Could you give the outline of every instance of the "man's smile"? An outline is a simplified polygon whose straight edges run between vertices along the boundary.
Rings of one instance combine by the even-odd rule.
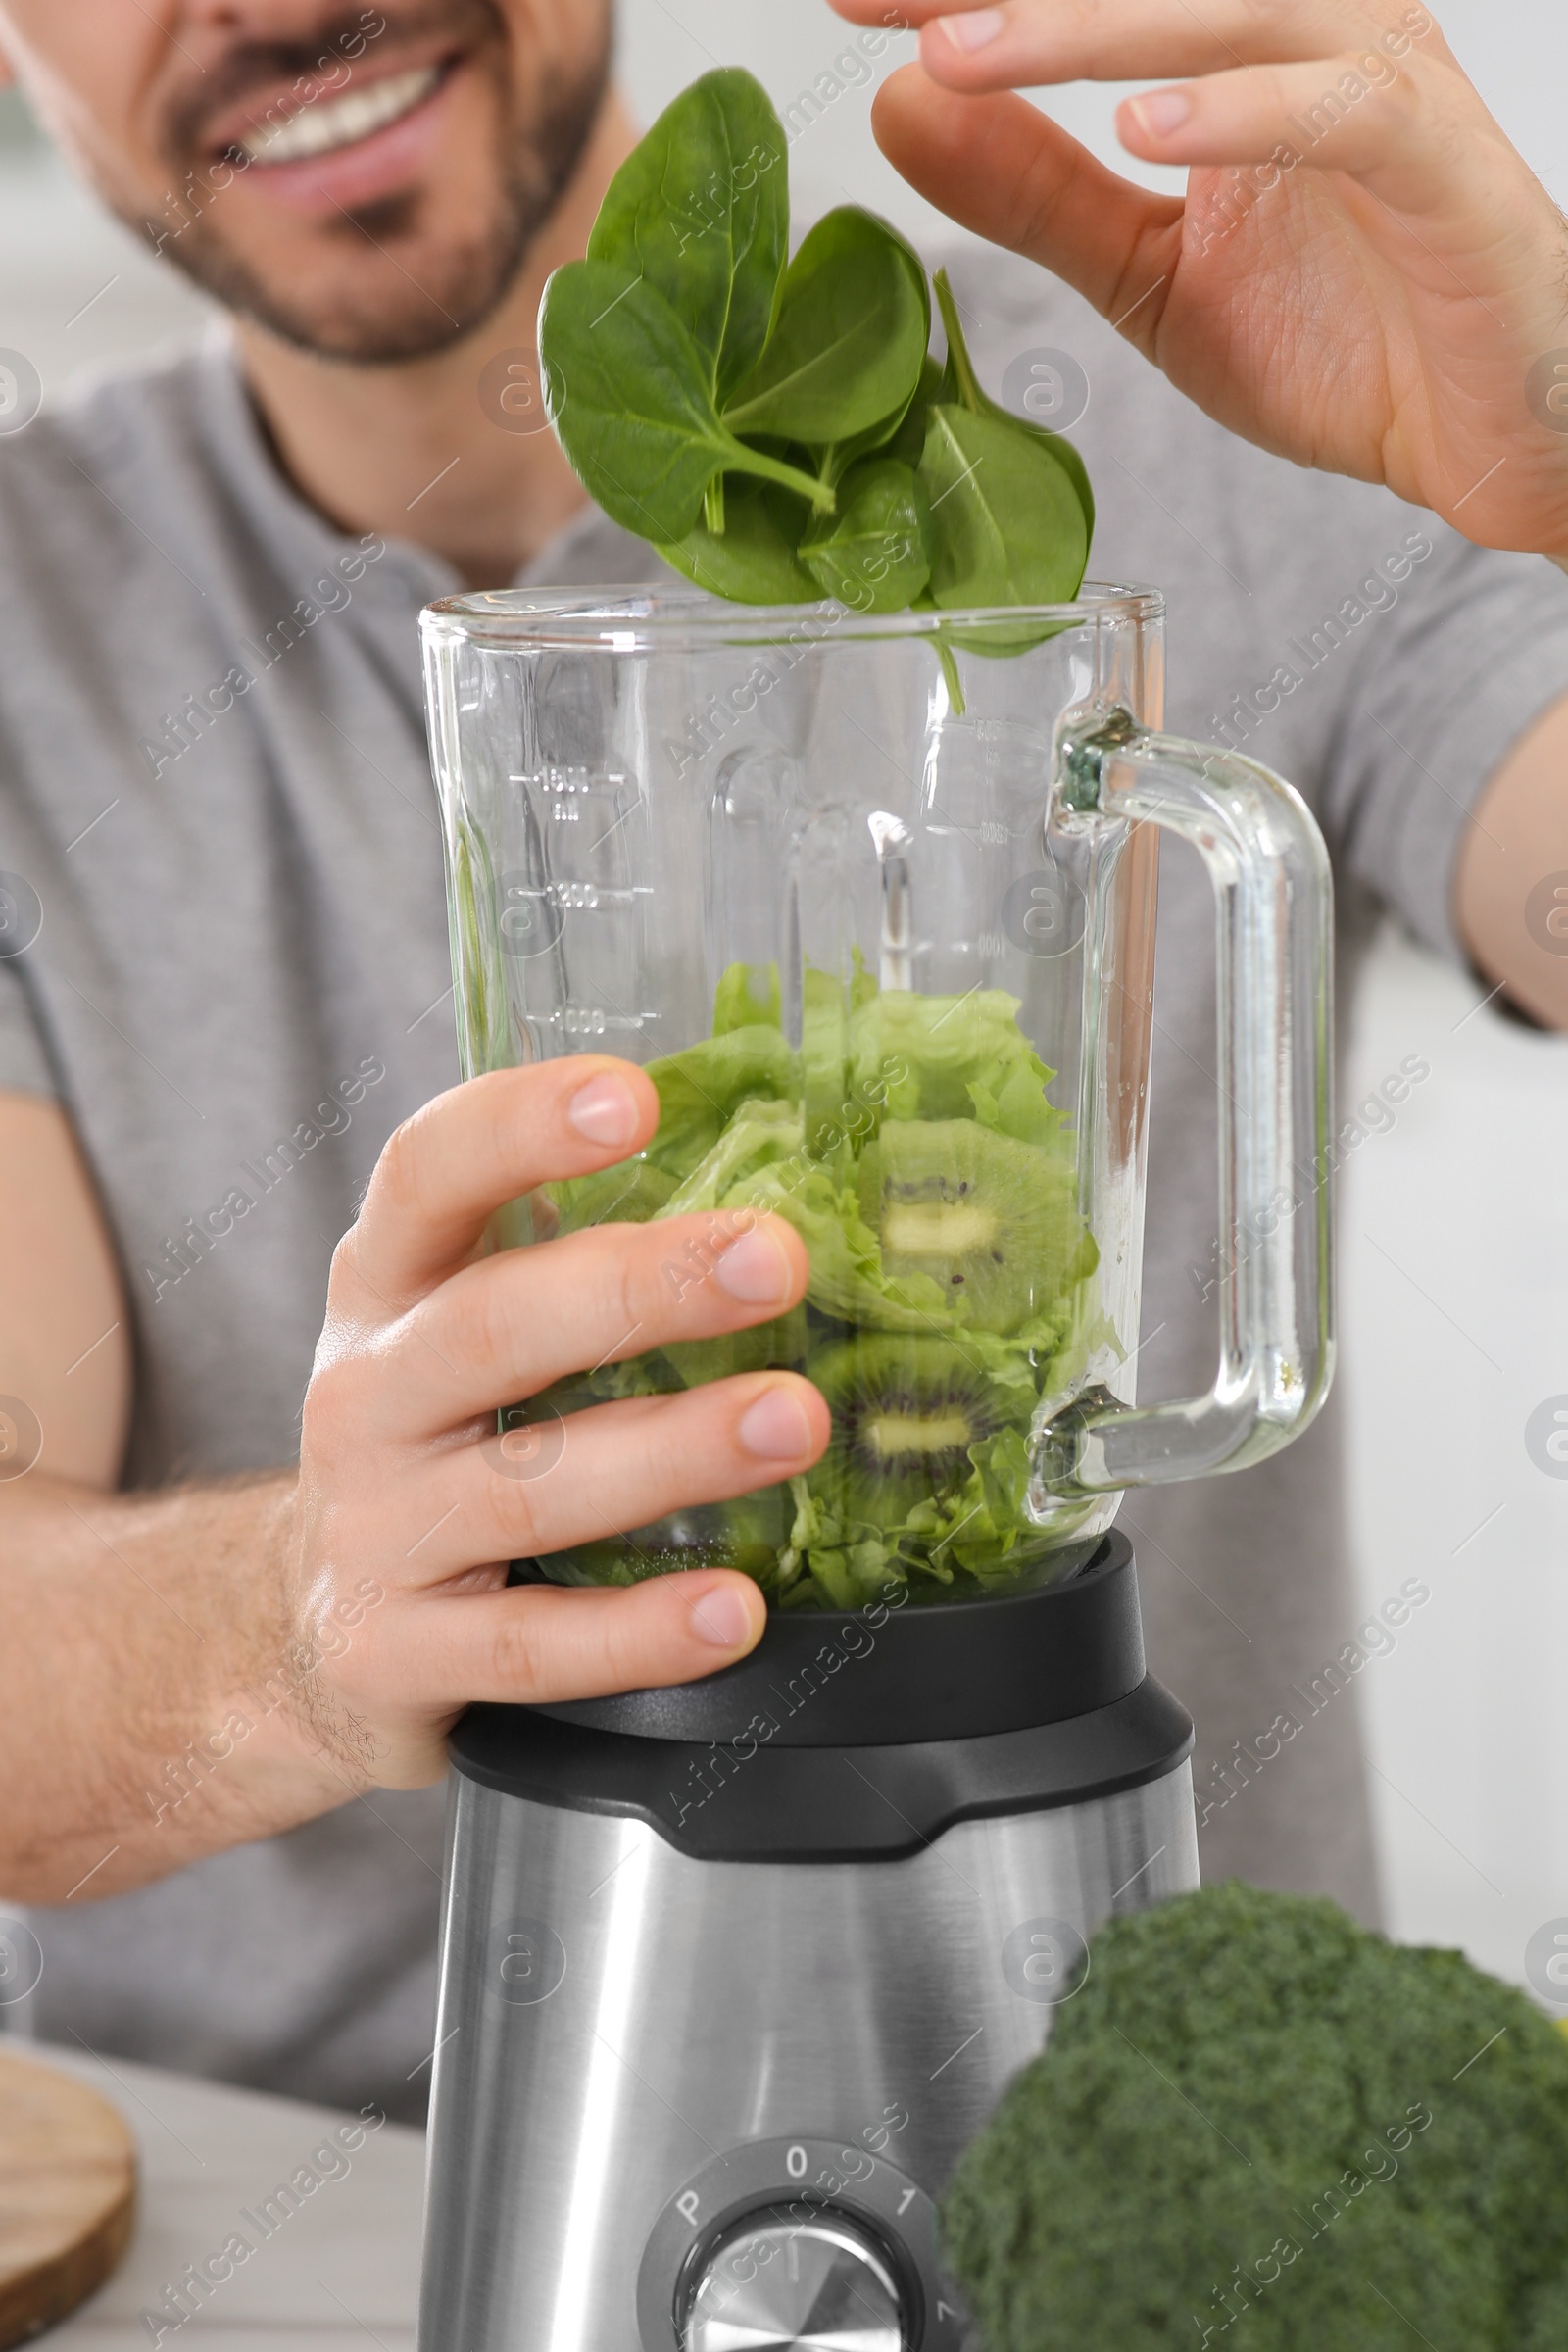
[[[331,53],[305,71],[290,74],[282,58],[259,71],[200,124],[190,123],[191,142],[211,167],[223,162],[242,169],[249,186],[298,212],[356,210],[401,195],[429,174],[442,140],[466,135],[449,117],[461,90],[475,95],[474,45],[453,40],[450,24],[445,31],[378,38],[366,53],[351,58]]]
[[[281,122],[235,140],[234,148],[252,164],[278,165],[306,160],[360,142],[406,117],[432,95],[446,75],[447,67],[435,65],[388,74],[367,87],[306,102]]]

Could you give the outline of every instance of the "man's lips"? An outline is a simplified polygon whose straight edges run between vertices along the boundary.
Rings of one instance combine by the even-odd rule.
[[[365,139],[401,119],[431,94],[441,77],[441,67],[429,66],[388,74],[362,87],[309,101],[233,143],[253,163],[281,164],[304,160]]]
[[[259,109],[253,105],[246,136],[228,141],[226,153],[247,156],[243,182],[290,206],[309,211],[351,210],[397,194],[422,173],[429,161],[455,82],[462,78],[465,60],[449,60],[379,76],[375,81],[298,106],[278,127],[255,127]]]

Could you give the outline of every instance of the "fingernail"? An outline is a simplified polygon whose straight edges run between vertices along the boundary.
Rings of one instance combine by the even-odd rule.
[[[803,1408],[790,1389],[778,1387],[764,1393],[748,1408],[736,1431],[742,1446],[755,1455],[770,1459],[801,1458],[811,1450],[811,1433]]]
[[[1144,95],[1129,102],[1130,110],[1147,135],[1156,138],[1168,136],[1185,124],[1193,114],[1193,102],[1187,91],[1172,89]]]
[[[567,1120],[584,1138],[602,1146],[625,1146],[633,1140],[638,1126],[638,1107],[629,1088],[618,1078],[605,1072],[590,1081],[571,1098],[566,1107]]]
[[[773,1303],[782,1301],[790,1286],[790,1264],[775,1238],[760,1228],[743,1236],[726,1249],[714,1266],[714,1280],[734,1298],[749,1303]]]
[[[749,1643],[752,1636],[752,1616],[744,1595],[732,1586],[724,1585],[710,1590],[693,1605],[691,1613],[692,1630],[697,1640],[724,1649],[733,1649]]]
[[[993,41],[1003,29],[1004,22],[1004,11],[999,8],[989,8],[955,16],[940,18],[936,22],[939,28],[956,48],[964,52],[975,51]]]

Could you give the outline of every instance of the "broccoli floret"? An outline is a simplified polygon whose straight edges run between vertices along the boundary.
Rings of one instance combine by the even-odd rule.
[[[956,2173],[943,2213],[948,2251],[990,2352],[1162,2352],[1237,2341],[1238,2352],[1564,2352],[1568,2344],[1568,2042],[1523,1995],[1445,1950],[1401,1948],[1360,1929],[1333,1904],[1228,1884],[1109,1924],[1094,1940],[1087,1984],[1059,2013],[1049,2049],[1021,2073]]]

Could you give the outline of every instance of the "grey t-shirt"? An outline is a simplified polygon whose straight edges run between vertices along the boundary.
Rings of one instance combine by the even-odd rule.
[[[59,1094],[76,1125],[121,1260],[134,1328],[136,1389],[126,1486],[220,1475],[291,1460],[331,1255],[389,1129],[457,1075],[439,846],[423,727],[416,613],[459,582],[420,547],[339,535],[281,479],[225,343],[102,381],[0,448],[0,865],[37,897],[42,932],[0,966],[0,1085]],[[1079,438],[1102,500],[1095,573],[1159,584],[1170,598],[1168,724],[1241,743],[1301,787],[1339,861],[1348,951],[1373,891],[1439,953],[1454,954],[1447,894],[1464,814],[1510,741],[1568,687],[1568,584],[1541,563],[1482,553],[1380,490],[1293,469],[1209,424],[1061,286],[1022,264],[963,255],[955,270],[985,380],[1043,346],[1071,354],[1093,386]],[[39,2032],[309,2097],[416,2113],[428,2079],[443,1796],[381,1793],[125,1896],[32,1914],[46,1967],[30,2011]],[[1332,1892],[1369,1914],[1376,1900],[1353,1690],[1313,1713],[1298,1694],[1354,1635],[1334,1407],[1297,1448],[1243,1476],[1131,1499],[1155,1667],[1196,1711],[1204,1872]],[[1205,1388],[1213,1373],[1213,923],[1206,881],[1182,854],[1162,875],[1142,1394]],[[589,514],[525,577],[567,584],[651,576],[649,551]],[[1302,1728],[1285,1746],[1269,1728],[1293,1709]]]

